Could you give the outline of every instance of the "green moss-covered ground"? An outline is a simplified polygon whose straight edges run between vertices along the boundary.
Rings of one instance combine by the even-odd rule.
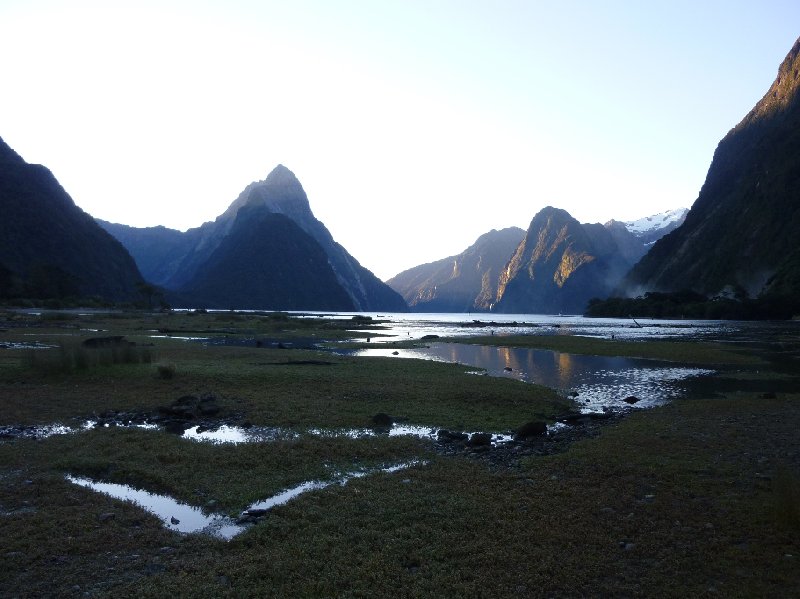
[[[658,409],[637,411],[604,427],[598,436],[577,441],[561,454],[501,462],[487,460],[488,452],[444,454],[428,441],[398,437],[301,437],[268,443],[217,446],[186,441],[157,431],[110,428],[40,440],[0,438],[0,596],[198,596],[348,597],[353,596],[643,596],[794,596],[800,593],[800,463],[798,394],[727,391],[714,399],[677,401]],[[510,380],[469,376],[463,367],[408,360],[359,359],[320,352],[236,346],[209,346],[172,339],[148,339],[149,316],[74,323],[47,320],[22,327],[0,324],[0,340],[23,338],[55,343],[62,335],[97,335],[80,329],[100,327],[141,343],[153,343],[154,362],[94,366],[84,369],[42,373],[23,350],[0,350],[0,424],[73,423],[102,410],[151,411],[185,394],[213,393],[224,413],[262,425],[288,428],[366,426],[377,411],[405,417],[416,424],[502,431],[532,419],[548,419],[570,406],[547,390]],[[141,487],[229,514],[304,480],[329,478],[333,472],[407,461],[421,458],[420,464],[393,474],[379,473],[307,494],[272,510],[262,522],[230,541],[170,532],[142,509],[66,482],[65,472]],[[181,316],[198,328],[218,326],[212,315]],[[157,364],[174,365],[172,379],[159,376]],[[765,361],[748,378],[771,375]],[[247,336],[234,322],[225,335]],[[301,336],[324,335],[324,330],[309,328]]]

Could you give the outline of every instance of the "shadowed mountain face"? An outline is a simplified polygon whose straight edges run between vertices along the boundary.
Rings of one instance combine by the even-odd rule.
[[[600,224],[581,224],[564,210],[548,207],[540,211],[533,219],[524,240],[517,248],[500,277],[494,311],[508,313],[582,313],[590,298],[608,294],[630,267],[635,254],[630,246],[635,240],[629,232],[623,252],[617,239],[626,236],[624,231],[610,232],[608,228]]]
[[[624,291],[633,296],[644,290],[665,291],[688,289],[705,294],[726,292],[752,296],[761,295],[783,299],[800,310],[800,161],[800,39],[781,65],[776,79],[766,94],[735,128],[731,130],[719,144],[699,195],[682,226],[656,243],[652,249],[631,271],[624,282]]]
[[[241,208],[234,219],[230,231],[193,279],[183,287],[183,292],[206,307],[277,310],[305,310],[309,309],[343,311],[354,310],[351,298],[339,283],[323,248],[288,216],[269,212],[265,207],[248,205]]]
[[[218,268],[222,255],[227,256],[231,271],[240,267],[231,261],[233,255],[250,262],[252,269],[263,268],[264,273],[273,272],[280,259],[297,270],[292,285],[297,291],[300,277],[304,277],[309,289],[316,290],[317,304],[307,305],[302,309],[329,309],[330,304],[342,305],[337,298],[342,289],[349,299],[347,310],[407,311],[408,307],[400,296],[361,265],[340,244],[336,243],[327,229],[311,212],[308,199],[299,181],[289,169],[279,164],[264,181],[249,184],[227,210],[214,221],[183,233],[162,228],[137,229],[109,223],[101,223],[125,244],[149,280],[191,298],[191,290],[199,291],[198,281],[203,280],[203,289],[212,283],[207,271],[213,255]],[[221,247],[230,247],[230,235],[241,235],[246,229],[237,217],[242,208],[257,208],[264,212],[283,216],[296,226],[290,228],[295,233],[300,232],[313,240],[326,256],[336,285],[332,287],[327,280],[316,279],[312,272],[319,274],[319,270],[308,270],[296,250],[301,247],[309,248],[305,240],[297,242],[290,252],[290,245],[273,244],[269,246],[274,255],[257,252],[249,256],[229,251],[218,253]],[[250,226],[255,226],[255,219],[246,219]],[[276,309],[289,309],[272,304]],[[214,271],[222,275],[222,268]]]
[[[122,245],[77,206],[48,169],[40,165],[29,165],[0,138],[0,266],[0,297],[58,298],[95,296],[112,301],[132,301],[138,298],[137,284],[144,283],[134,261]]]
[[[456,312],[489,311],[494,301],[500,274],[526,233],[521,229],[514,227],[498,231],[494,230],[479,237],[474,244],[460,254],[403,271],[386,283],[403,296],[404,300],[417,312]]]

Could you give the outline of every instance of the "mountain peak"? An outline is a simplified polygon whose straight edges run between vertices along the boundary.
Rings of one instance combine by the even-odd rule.
[[[288,168],[282,164],[278,164],[268,175],[262,183],[270,185],[296,185],[302,187],[296,175]]]
[[[24,163],[24,161],[0,136],[0,163],[6,163],[13,162],[19,164]]]
[[[232,222],[241,207],[248,206],[265,206],[270,212],[285,214],[303,226],[305,221],[313,218],[307,196],[300,182],[293,172],[282,164],[278,164],[268,175],[266,179],[249,184],[220,218]]]
[[[777,76],[767,92],[763,97],[737,127],[787,109],[796,100],[800,86],[800,37],[795,43],[779,67]]]

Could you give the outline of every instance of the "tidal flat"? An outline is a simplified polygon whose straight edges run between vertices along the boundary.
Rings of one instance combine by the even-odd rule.
[[[370,347],[388,331],[385,323],[238,313],[6,314],[0,316],[0,426],[7,433],[0,438],[0,595],[7,596],[431,596],[791,596],[800,592],[800,470],[798,344],[782,338],[780,360],[753,343],[595,340],[568,336],[473,339],[469,342],[537,346],[565,352],[594,352],[711,365],[719,372],[704,383],[707,398],[674,399],[660,407],[615,412],[609,418],[570,423],[569,432],[502,444],[470,444],[446,436],[313,434],[308,431],[385,430],[388,421],[452,432],[512,433],[527,422],[555,423],[580,409],[576,400],[543,386],[506,378],[473,375],[473,365],[344,355],[329,350],[342,342]],[[68,476],[142,489],[234,520],[249,506],[310,481],[329,482],[350,471],[370,474],[305,492],[247,522],[247,529],[230,539],[172,531],[161,519],[138,506],[69,482]],[[223,425],[287,433],[250,443],[214,443],[188,439],[166,430],[175,425],[208,428]],[[26,436],[13,432],[35,426],[62,426],[75,432]],[[86,347],[86,339],[124,337],[122,348]],[[384,471],[395,464],[408,464],[399,471]]]

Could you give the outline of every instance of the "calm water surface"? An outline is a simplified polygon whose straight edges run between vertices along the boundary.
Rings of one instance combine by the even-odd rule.
[[[713,374],[709,369],[650,360],[613,357],[589,356],[534,349],[484,346],[455,343],[432,343],[429,347],[412,349],[374,348],[356,351],[356,355],[427,359],[474,366],[482,370],[475,375],[501,376],[543,385],[565,393],[578,392],[577,400],[585,411],[598,411],[605,407],[624,407],[629,405],[622,400],[632,395],[641,400],[636,407],[652,407],[673,398],[688,396],[689,390],[688,381],[693,378]]]

